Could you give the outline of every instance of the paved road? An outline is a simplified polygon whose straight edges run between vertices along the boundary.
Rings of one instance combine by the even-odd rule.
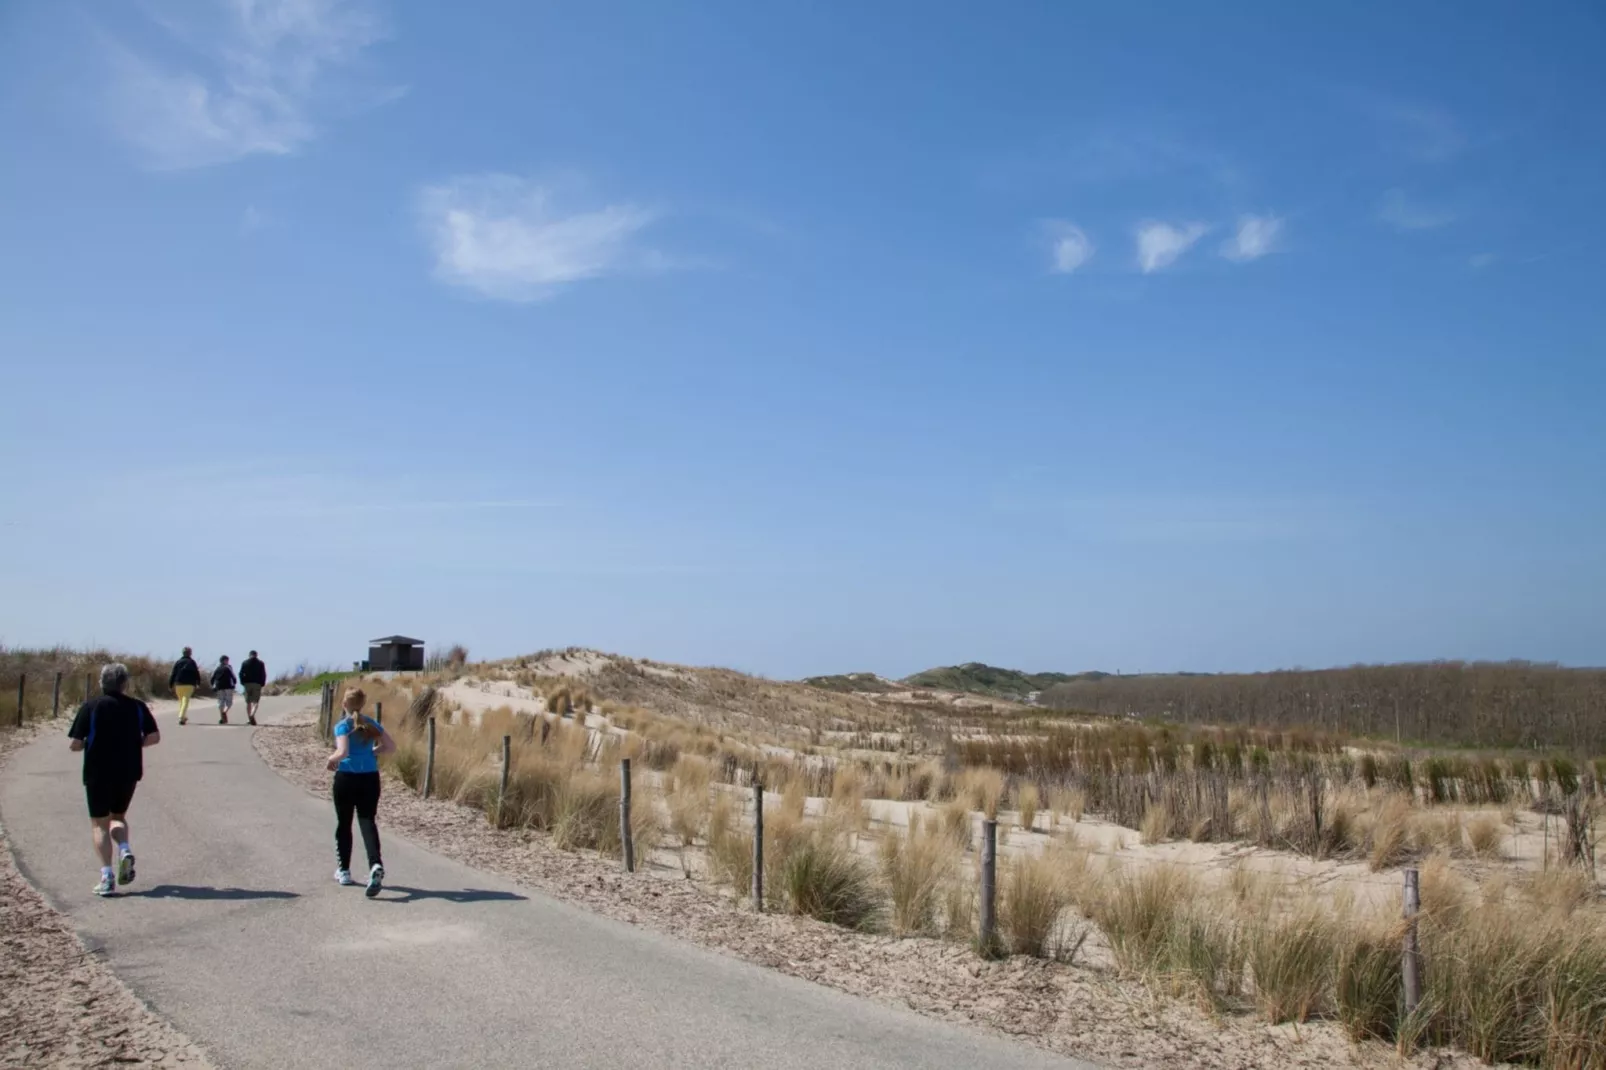
[[[44,737],[13,757],[0,780],[0,814],[24,871],[135,990],[228,1067],[548,1067],[935,1068],[1088,1066],[880,1006],[575,909],[389,837],[385,853],[393,883],[377,901],[333,884],[330,807],[285,782],[254,754],[248,728],[214,726],[204,705],[183,729],[172,712],[159,713],[164,742],[147,753],[147,775],[129,815],[140,872],[132,894],[102,901],[89,893],[96,875],[78,775],[79,761],[60,737]],[[305,699],[269,699],[263,719],[280,720],[305,705]]]

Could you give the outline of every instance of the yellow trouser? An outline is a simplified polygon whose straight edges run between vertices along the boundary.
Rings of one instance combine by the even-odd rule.
[[[180,721],[186,719],[189,705],[195,689],[194,685],[175,685],[174,690],[179,702]]]

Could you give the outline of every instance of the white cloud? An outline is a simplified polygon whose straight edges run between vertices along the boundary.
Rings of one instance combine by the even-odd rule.
[[[1136,241],[1138,262],[1143,274],[1149,274],[1162,270],[1173,264],[1197,242],[1210,228],[1205,224],[1196,222],[1177,226],[1168,223],[1149,221],[1139,225],[1136,232]]]
[[[636,238],[655,216],[637,205],[618,204],[587,211],[564,213],[553,207],[551,190],[512,175],[462,176],[423,190],[420,199],[421,220],[436,257],[435,276],[443,282],[472,289],[490,298],[519,302],[538,301],[552,296],[562,285],[633,270],[657,270],[671,265],[659,252],[637,248]]]
[[[1276,251],[1283,227],[1283,219],[1273,215],[1245,215],[1239,218],[1234,234],[1221,246],[1220,253],[1224,258],[1236,262],[1246,262],[1254,260]]]
[[[1052,272],[1064,274],[1073,273],[1089,261],[1095,253],[1095,248],[1089,238],[1079,227],[1065,221],[1051,221],[1048,225],[1049,233],[1052,240]]]
[[[1456,220],[1455,213],[1442,207],[1423,204],[1412,200],[1400,188],[1392,188],[1385,193],[1378,211],[1378,219],[1402,231],[1432,229],[1448,225]]]
[[[156,169],[183,169],[225,163],[255,154],[284,155],[297,151],[318,133],[314,119],[329,81],[356,62],[363,50],[383,36],[383,24],[368,0],[213,0],[202,7],[186,9],[188,18],[169,14],[169,4],[151,9],[152,18],[169,36],[184,62],[163,62],[121,43],[109,42],[113,78],[108,90],[115,128]]]

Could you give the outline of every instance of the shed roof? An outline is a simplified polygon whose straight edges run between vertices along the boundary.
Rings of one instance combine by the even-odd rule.
[[[370,644],[418,646],[424,645],[425,640],[411,638],[400,635],[393,635],[369,640]]]

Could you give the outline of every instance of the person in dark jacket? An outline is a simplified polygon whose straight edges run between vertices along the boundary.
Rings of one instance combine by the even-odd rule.
[[[132,882],[136,873],[126,814],[143,772],[143,749],[159,742],[158,726],[146,704],[125,694],[129,676],[126,665],[114,663],[104,666],[100,674],[103,695],[84,702],[69,728],[70,750],[84,753],[82,778],[86,794],[95,848],[101,862],[101,877],[93,892],[101,896],[113,896],[118,885]],[[117,854],[117,869],[113,869],[113,852]]]
[[[262,689],[267,683],[267,671],[264,663],[258,656],[257,651],[251,650],[248,657],[241,665],[239,671],[239,682],[245,693],[246,708],[249,725],[256,725],[256,713],[261,701]]]
[[[228,655],[223,655],[211,675],[210,683],[216,694],[220,719],[218,723],[223,726],[228,724],[228,712],[233,703],[237,682],[235,674],[229,663]]]
[[[170,673],[169,686],[174,692],[179,702],[179,725],[187,724],[187,714],[190,701],[201,681],[200,670],[192,655],[192,648],[185,646],[181,658],[175,662]]]

